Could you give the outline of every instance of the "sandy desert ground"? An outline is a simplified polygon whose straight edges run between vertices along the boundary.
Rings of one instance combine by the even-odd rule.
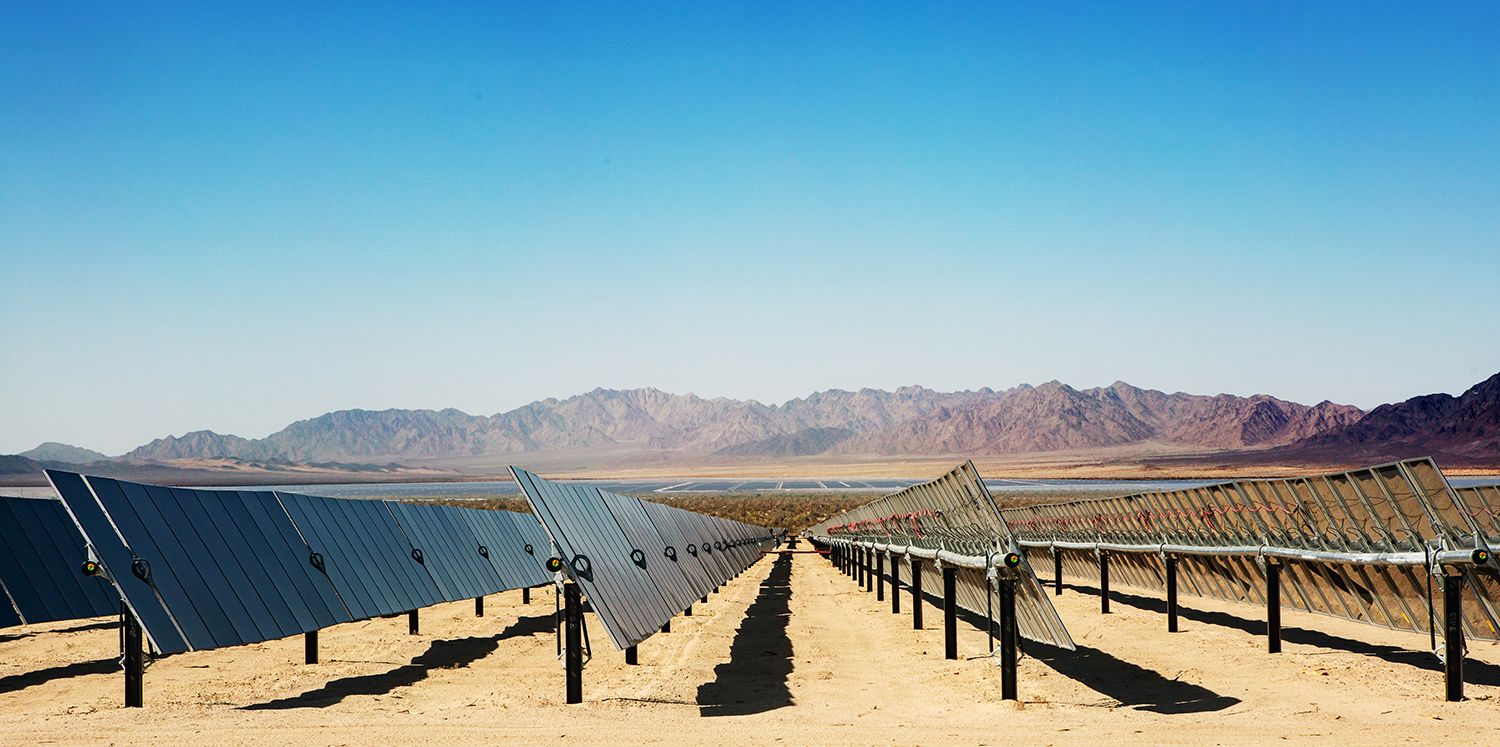
[[[1070,586],[1056,601],[1080,646],[1076,654],[1030,647],[1020,666],[1021,704],[1000,702],[997,670],[981,630],[960,624],[960,661],[943,660],[940,610],[928,606],[925,630],[913,631],[907,602],[898,616],[813,554],[770,556],[640,648],[640,666],[628,667],[592,623],[596,657],[585,669],[585,704],[566,706],[552,628],[553,594],[542,589],[526,607],[517,591],[489,598],[484,619],[465,601],[422,611],[422,635],[408,636],[404,617],[347,624],[322,632],[322,664],[303,665],[301,639],[168,657],[146,669],[146,709],[119,708],[123,679],[116,667],[119,634],[103,620],[14,629],[0,633],[0,741],[7,744],[104,743],[184,744],[385,744],[437,740],[453,743],[656,744],[983,744],[1016,743],[1162,744],[1490,742],[1500,735],[1500,645],[1472,644],[1467,702],[1443,703],[1441,674],[1422,637],[1287,611],[1284,654],[1266,655],[1257,608],[1186,597],[1181,633],[1168,634],[1158,592],[1116,591],[1112,615],[1101,615],[1095,592]]]

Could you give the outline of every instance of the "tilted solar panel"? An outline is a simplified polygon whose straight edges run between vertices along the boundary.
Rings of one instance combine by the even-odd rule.
[[[996,558],[1016,548],[1015,537],[972,462],[965,462],[937,479],[890,494],[824,522],[808,530],[815,536],[857,539],[897,547],[914,547],[929,550],[944,550],[968,556]],[[1074,643],[1023,554],[1019,567],[1007,570],[997,569],[997,573],[1010,573],[1016,582],[1016,620],[1019,633],[1025,638],[1072,650]],[[995,591],[985,572],[959,570],[955,592],[957,605],[982,616],[990,613]],[[937,590],[942,578],[933,563],[924,563],[924,588]]]
[[[420,554],[421,562],[435,577],[446,601],[482,596],[504,587],[492,564],[478,552],[479,543],[466,522],[456,515],[461,509],[451,507],[389,502],[382,502],[389,508],[404,531],[413,549]]]
[[[648,508],[640,499],[612,494],[587,485],[551,482],[519,468],[510,468],[566,569],[584,591],[614,645],[625,650],[650,636],[716,585],[742,571],[759,556],[759,547],[775,542],[768,530],[665,507]],[[701,558],[703,573],[690,572],[682,564]],[[673,522],[674,529],[663,529],[656,519]]]
[[[1247,479],[1190,489],[1008,509],[1003,513],[1024,539],[1084,543],[1151,544],[1252,549],[1235,557],[1184,555],[1177,560],[1181,586],[1186,593],[1242,602],[1265,604],[1265,571],[1253,556],[1253,548],[1267,546],[1342,554],[1423,553],[1475,547],[1476,536],[1489,536],[1482,493],[1451,489],[1435,463],[1424,458],[1317,476],[1276,479]],[[1281,563],[1281,604],[1292,608],[1402,630],[1425,633],[1441,627],[1441,594],[1423,565],[1360,564],[1297,559]],[[1493,571],[1480,567],[1464,590],[1463,625],[1470,636],[1495,640],[1499,615]],[[1162,558],[1150,553],[1110,553],[1111,570],[1122,582],[1145,588],[1160,588],[1164,582]],[[1098,562],[1091,553],[1064,552],[1064,573],[1098,580]]]
[[[508,512],[481,512],[451,507],[333,499],[268,491],[169,488],[48,470],[48,476],[66,508],[70,526],[81,533],[79,548],[86,542],[159,653],[170,653],[235,645],[311,632],[331,625],[534,585],[547,577],[521,548],[521,526]],[[482,556],[478,538],[466,513],[489,514],[482,523],[495,527],[501,547]],[[25,601],[48,605],[48,614],[70,613],[69,599],[55,594]],[[517,581],[504,581],[496,568],[511,567]]]
[[[18,498],[0,497],[0,627],[97,617],[119,613],[119,597],[102,578],[83,574],[82,566],[88,559],[86,543],[59,500],[46,498]]]

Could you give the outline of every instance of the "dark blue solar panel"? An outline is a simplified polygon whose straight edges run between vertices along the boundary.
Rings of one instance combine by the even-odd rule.
[[[399,602],[386,586],[377,582],[377,577],[385,575],[376,561],[363,533],[356,535],[346,516],[334,513],[333,500],[278,492],[277,497],[312,551],[320,556],[327,574],[353,619],[362,619],[400,611]]]
[[[448,538],[450,551],[463,577],[469,580],[466,596],[470,597],[499,592],[506,588],[490,563],[478,553],[479,542],[472,530],[458,512],[468,510],[449,506],[417,506],[419,513],[427,513],[438,531]]]
[[[154,586],[132,574],[133,553],[117,532],[81,476],[74,473],[46,470],[47,477],[77,523],[90,546],[140,623],[157,652],[171,653],[189,650],[188,639],[165,607]]]
[[[430,572],[412,556],[412,548],[388,509],[378,501],[344,500],[328,500],[329,505],[347,517],[365,539],[375,565],[382,569],[381,574],[373,574],[378,583],[387,583],[397,605],[388,612],[412,610],[446,601]]]
[[[529,563],[528,568],[538,573],[541,580],[537,583],[545,583],[553,580],[553,573],[546,570],[545,563],[553,554],[550,540],[544,528],[533,513],[503,512],[510,519],[523,543],[522,549],[524,561]],[[530,552],[525,551],[527,546],[532,547]]]
[[[459,515],[470,524],[478,540],[488,553],[488,559],[499,575],[504,589],[512,589],[534,586],[547,580],[536,565],[532,556],[525,553],[523,548],[525,544],[515,524],[508,515],[510,512],[483,510],[461,509]]]
[[[308,566],[309,548],[274,494],[267,492],[198,490],[144,485],[96,477],[81,478],[60,473],[49,475],[74,514],[154,642],[180,630],[181,646],[156,645],[163,651],[212,648],[282,638],[351,619],[328,577]],[[98,534],[122,541],[112,550],[94,541],[94,528],[102,519]],[[137,608],[136,597],[144,599],[145,613]],[[167,618],[151,617],[159,609]]]
[[[61,502],[53,499],[0,498],[0,582],[8,593],[9,601],[0,597],[0,608],[14,606],[13,613],[19,611],[21,622],[34,623],[95,617],[118,613],[118,596],[102,578],[84,576],[81,566],[88,557],[84,539]]]
[[[232,515],[241,534],[263,554],[266,576],[296,620],[300,630],[315,630],[352,619],[339,597],[330,579],[311,563],[311,551],[274,493],[262,491],[226,491],[221,493],[227,511]]]
[[[453,539],[443,535],[426,512],[413,505],[381,501],[380,505],[390,512],[408,543],[408,551],[420,553],[419,563],[428,571],[439,590],[442,601],[452,601],[474,595],[465,592],[473,584],[464,577],[452,547]]]

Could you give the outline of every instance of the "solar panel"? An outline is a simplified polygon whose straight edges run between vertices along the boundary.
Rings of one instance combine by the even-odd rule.
[[[488,560],[478,553],[479,543],[469,525],[456,515],[457,510],[451,507],[389,502],[382,502],[389,508],[404,531],[414,551],[420,555],[420,561],[434,576],[447,601],[483,596],[503,587],[500,577]]]
[[[1493,525],[1486,530],[1484,497],[1469,491],[1454,491],[1430,458],[1413,460],[1309,477],[1240,480],[1190,489],[1008,509],[1003,513],[1025,538],[1080,543],[1159,544],[1252,549],[1236,556],[1216,557],[1185,555],[1178,561],[1184,592],[1223,600],[1265,604],[1265,572],[1256,561],[1254,547],[1270,546],[1347,555],[1397,553],[1419,556],[1441,549],[1475,548],[1475,536],[1500,534]],[[1434,587],[1424,564],[1320,562],[1311,557],[1282,564],[1280,604],[1296,609],[1402,630],[1426,633],[1440,627],[1441,590]],[[1495,640],[1497,627],[1496,586],[1489,575],[1478,572],[1464,593],[1475,603],[1463,605],[1463,625],[1470,636]],[[1111,573],[1119,568],[1121,582],[1145,588],[1160,588],[1164,580],[1160,556],[1148,553],[1111,553]],[[1064,555],[1067,574],[1099,580],[1098,564],[1090,554],[1071,552]]]
[[[280,492],[170,488],[48,470],[48,476],[63,501],[57,504],[64,526],[77,533],[80,558],[85,541],[145,631],[153,649],[166,654],[282,638],[358,619],[386,615],[544,582],[547,577],[523,549],[523,522],[507,512],[484,512],[452,507],[324,498]],[[23,611],[37,604],[49,616],[85,611],[78,597],[53,591],[40,596],[20,587]],[[28,512],[10,535],[51,536],[33,525]],[[486,526],[497,548],[482,555],[476,526]],[[0,506],[0,536],[8,537],[5,520],[18,514]],[[14,555],[9,539],[0,567]],[[500,576],[501,567],[509,568],[514,582]],[[525,531],[544,538],[539,527]],[[49,586],[66,579],[49,578]]]
[[[941,477],[883,497],[824,522],[808,531],[816,536],[854,538],[893,546],[941,550],[974,557],[997,558],[1014,548],[1016,539],[971,461],[963,463]],[[1009,572],[1016,582],[1016,621],[1020,636],[1070,650],[1075,644],[1023,555],[1019,566]],[[983,570],[959,569],[955,591],[956,605],[980,615],[991,614],[995,590]],[[924,588],[941,589],[942,576],[932,563],[923,563]]]
[[[570,576],[581,586],[614,644],[624,650],[656,633],[667,622],[720,582],[737,574],[759,557],[758,545],[752,552],[750,544],[774,542],[768,530],[666,507],[649,508],[638,499],[606,492],[589,485],[551,482],[519,468],[510,468]],[[702,557],[703,573],[689,572],[683,563]],[[670,520],[673,528],[662,528]]]
[[[522,537],[512,516],[522,517],[514,512],[459,509],[456,514],[470,526],[477,544],[476,550],[492,567],[505,588],[525,588],[545,583],[550,579],[539,563],[524,551],[525,541]],[[531,516],[524,516],[524,520],[535,523]]]
[[[83,564],[89,559],[85,542],[61,503],[55,499],[0,497],[0,627],[88,618],[119,614],[119,599],[102,578],[83,574]]]

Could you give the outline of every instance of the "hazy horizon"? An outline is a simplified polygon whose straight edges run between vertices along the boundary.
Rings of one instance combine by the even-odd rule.
[[[0,454],[55,441],[117,454],[161,436],[203,429],[255,438],[332,409],[453,408],[484,415],[608,386],[780,402],[828,388],[998,389],[1056,379],[1080,389],[1123,381],[1168,392],[1254,394],[1370,407],[1436,391],[1456,394],[1500,370],[1500,180],[1500,47],[1492,42],[1500,10],[1489,4],[1199,7],[1170,4],[1027,6],[773,5],[303,7],[56,4],[13,8],[0,37],[0,262]]]

